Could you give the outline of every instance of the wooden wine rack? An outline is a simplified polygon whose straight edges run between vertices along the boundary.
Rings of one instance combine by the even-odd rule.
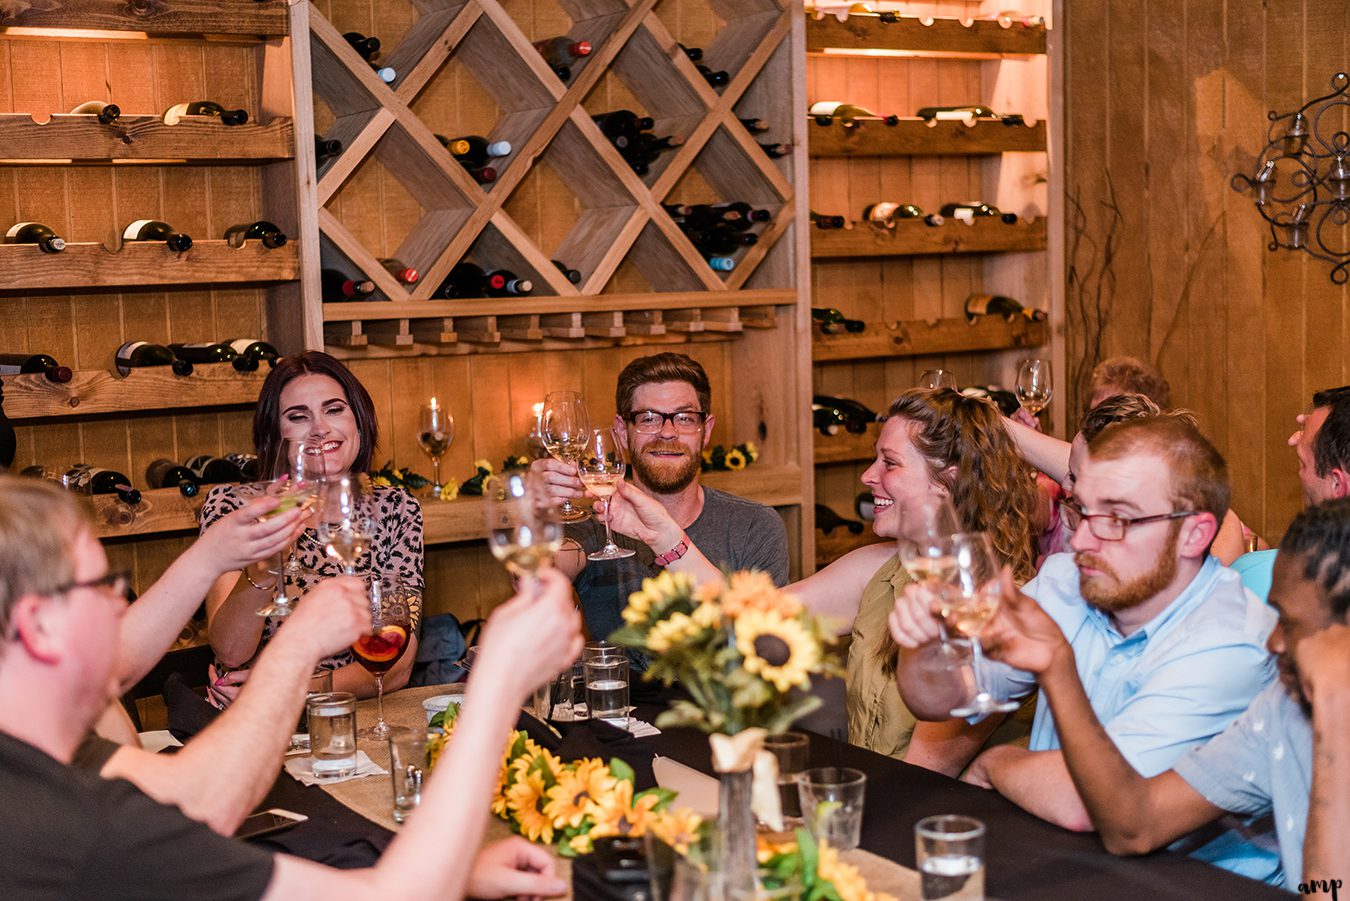
[[[930,123],[916,117],[901,117],[894,126],[871,121],[847,128],[834,123],[826,126],[813,125],[809,128],[811,157],[914,156],[996,155],[1008,152],[1032,152],[1046,150],[1045,124],[1009,125],[998,119],[978,118],[971,124],[961,121],[939,121]]]
[[[230,127],[227,135],[222,135],[219,119],[201,116],[182,117],[174,126],[165,125],[160,116],[126,115],[104,126],[92,115],[55,114],[40,124],[29,114],[0,114],[0,164],[64,161],[86,163],[134,162],[167,166],[192,161],[260,161],[288,159],[295,154],[291,119],[282,117],[262,124],[252,122]]]
[[[35,374],[13,376],[4,378],[4,410],[10,419],[16,421],[114,413],[128,413],[255,404],[267,369],[250,373],[238,372],[229,364],[196,365],[188,376],[175,376],[168,367],[133,369],[127,377],[120,377],[108,370],[76,371],[69,383],[57,383]]]
[[[843,430],[831,437],[815,432],[814,461],[816,465],[849,462],[856,462],[873,459],[876,454],[875,446],[880,430],[880,423],[868,424],[867,430],[861,434]]]
[[[908,357],[1034,347],[1048,343],[1049,330],[1045,322],[1037,322],[1020,316],[1008,321],[996,316],[983,316],[970,323],[965,317],[930,320],[897,321],[886,323],[868,323],[864,332],[829,335],[816,334],[812,343],[812,359],[818,363],[890,357]]]
[[[814,259],[911,256],[915,255],[1028,251],[1045,250],[1047,237],[1045,220],[1007,224],[995,218],[977,218],[970,225],[951,219],[939,226],[931,227],[918,220],[902,220],[893,228],[883,228],[861,223],[850,229],[814,229],[811,236],[811,254]]]
[[[258,241],[247,241],[237,247],[224,240],[194,240],[190,249],[178,253],[161,241],[130,241],[115,251],[99,243],[67,243],[65,250],[55,254],[44,253],[32,244],[0,244],[0,267],[6,274],[0,293],[40,290],[154,286],[281,282],[297,280],[300,271],[297,247],[292,242],[271,250]]]
[[[806,33],[807,52],[820,52],[826,50],[892,50],[916,55],[949,56],[964,58],[998,57],[1042,54],[1046,52],[1047,29],[1043,23],[1029,25],[1017,22],[1006,27],[998,21],[927,17],[897,16],[891,21],[879,14],[851,12],[843,22],[830,14],[817,18],[808,14]]]

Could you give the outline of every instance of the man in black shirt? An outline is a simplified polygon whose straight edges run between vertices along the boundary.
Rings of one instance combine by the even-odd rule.
[[[421,808],[374,869],[340,871],[222,838],[170,806],[158,804],[126,781],[101,779],[68,766],[76,747],[117,690],[125,578],[109,571],[106,557],[77,501],[55,486],[0,475],[0,799],[0,898],[201,898],[386,897],[459,899],[467,890],[480,897],[559,894],[566,887],[554,877],[551,853],[517,839],[488,847],[471,867],[447,847],[478,848],[506,736],[526,695],[580,653],[580,634],[565,578],[545,572],[538,596],[514,598],[497,610],[487,626],[455,737],[439,763],[455,777],[430,780]],[[261,658],[253,679],[272,669],[296,696],[279,698],[279,705],[296,705],[320,646],[333,637],[292,630],[301,635],[288,650]],[[365,618],[365,592],[357,580],[336,579],[323,602],[351,630]],[[528,643],[533,653],[521,657],[515,651]]]

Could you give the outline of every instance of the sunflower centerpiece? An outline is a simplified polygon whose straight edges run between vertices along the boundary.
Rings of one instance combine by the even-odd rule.
[[[762,747],[764,736],[786,731],[793,722],[818,707],[821,700],[806,693],[813,675],[840,674],[840,667],[827,646],[827,632],[795,596],[776,587],[766,572],[734,572],[720,582],[700,585],[687,575],[668,572],[644,581],[642,590],[632,593],[622,614],[625,625],[610,636],[610,642],[648,652],[653,657],[644,677],[670,685],[678,683],[691,697],[674,703],[656,719],[659,727],[688,726],[709,733],[714,765],[721,779],[719,816],[725,843],[724,873],[732,888],[754,881],[754,813],[772,827],[781,828],[775,761]]]

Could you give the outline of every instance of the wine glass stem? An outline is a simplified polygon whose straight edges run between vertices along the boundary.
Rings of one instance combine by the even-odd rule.
[[[439,457],[432,457],[433,471],[433,487],[438,493],[442,486],[440,474],[440,468]]]
[[[376,728],[382,730],[386,724],[383,715],[383,688],[382,684],[383,674],[375,674],[375,680],[377,684],[377,723]]]
[[[983,656],[982,647],[978,636],[972,634],[971,638],[972,654],[972,667],[977,697],[987,696],[987,692],[983,686],[980,673],[982,665]]]
[[[605,520],[606,534],[606,550],[615,547],[612,536],[611,522],[609,516],[609,506],[610,502],[608,498],[605,501],[605,512],[606,516]]]

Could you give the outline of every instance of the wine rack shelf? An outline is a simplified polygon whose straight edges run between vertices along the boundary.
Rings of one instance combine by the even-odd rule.
[[[873,423],[868,425],[866,432],[860,434],[841,430],[838,434],[829,437],[816,431],[813,454],[815,464],[820,465],[825,464],[866,461],[874,458],[876,454],[875,445],[879,435],[881,423]]]
[[[1009,152],[1045,151],[1046,147],[1045,123],[1038,122],[1028,125],[1006,125],[999,119],[981,118],[968,125],[963,121],[938,121],[931,125],[919,118],[901,118],[896,126],[867,122],[848,129],[836,123],[821,127],[812,123],[809,132],[809,154],[813,157],[921,156],[930,155],[994,155]]]
[[[238,248],[223,240],[198,240],[185,252],[175,252],[162,242],[139,241],[127,242],[115,250],[99,243],[68,243],[62,253],[48,254],[29,244],[0,245],[0,268],[5,274],[0,293],[103,288],[171,285],[268,283],[295,280],[299,274],[299,256],[294,242],[271,250],[258,241],[246,241]]]
[[[849,229],[813,229],[811,237],[811,258],[816,259],[911,256],[935,254],[1004,252],[1044,250],[1048,246],[1045,220],[1007,224],[996,218],[978,218],[971,225],[951,220],[938,227],[930,227],[917,220],[903,221],[891,230],[861,224]]]
[[[981,316],[972,323],[963,317],[932,320],[912,320],[887,323],[868,322],[865,331],[859,333],[813,336],[812,357],[815,362],[832,362],[891,357],[903,357],[1033,347],[1049,343],[1048,324],[1021,317],[1008,321],[999,317]],[[816,439],[818,449],[822,439]]]
[[[898,16],[887,22],[881,14],[852,13],[842,22],[832,15],[818,19],[808,15],[806,27],[806,47],[808,52],[889,50],[907,52],[917,55],[971,57],[994,57],[1045,54],[1047,31],[1044,24],[1029,25],[1015,22],[1006,27],[999,21],[984,20],[964,21],[954,18],[925,18]]]
[[[0,164],[28,163],[32,164],[120,162],[135,162],[160,165],[236,161],[261,161],[287,159],[294,157],[293,120],[279,117],[263,124],[252,123],[226,127],[213,117],[185,117],[173,126],[166,125],[158,115],[125,115],[104,126],[92,115],[55,114],[42,124],[27,114],[0,114]]]
[[[78,28],[105,30],[137,31],[157,35],[174,35],[225,34],[270,37],[288,35],[288,0],[251,0],[247,3],[228,0],[134,0],[80,0],[76,3],[10,4],[0,7],[0,27]]]
[[[192,373],[186,376],[175,376],[168,367],[137,368],[124,378],[105,370],[77,370],[69,383],[56,383],[39,374],[8,376],[3,379],[5,413],[14,421],[105,414],[255,404],[267,371],[238,372],[228,363],[195,365]]]
[[[842,556],[858,548],[873,544],[885,542],[889,540],[876,535],[869,525],[861,534],[855,534],[842,527],[835,528],[828,534],[822,530],[816,529],[816,566],[820,569]]]
[[[113,538],[187,532],[198,529],[198,514],[210,486],[203,486],[200,495],[187,499],[176,489],[143,490],[141,503],[134,508],[132,522],[118,525],[113,519],[126,508],[111,494],[93,497],[98,538]],[[752,466],[739,472],[715,472],[702,474],[701,483],[771,506],[789,506],[802,504],[802,471],[796,466]],[[486,537],[483,503],[480,498],[465,497],[446,502],[423,499],[424,543],[428,545],[475,541]]]

